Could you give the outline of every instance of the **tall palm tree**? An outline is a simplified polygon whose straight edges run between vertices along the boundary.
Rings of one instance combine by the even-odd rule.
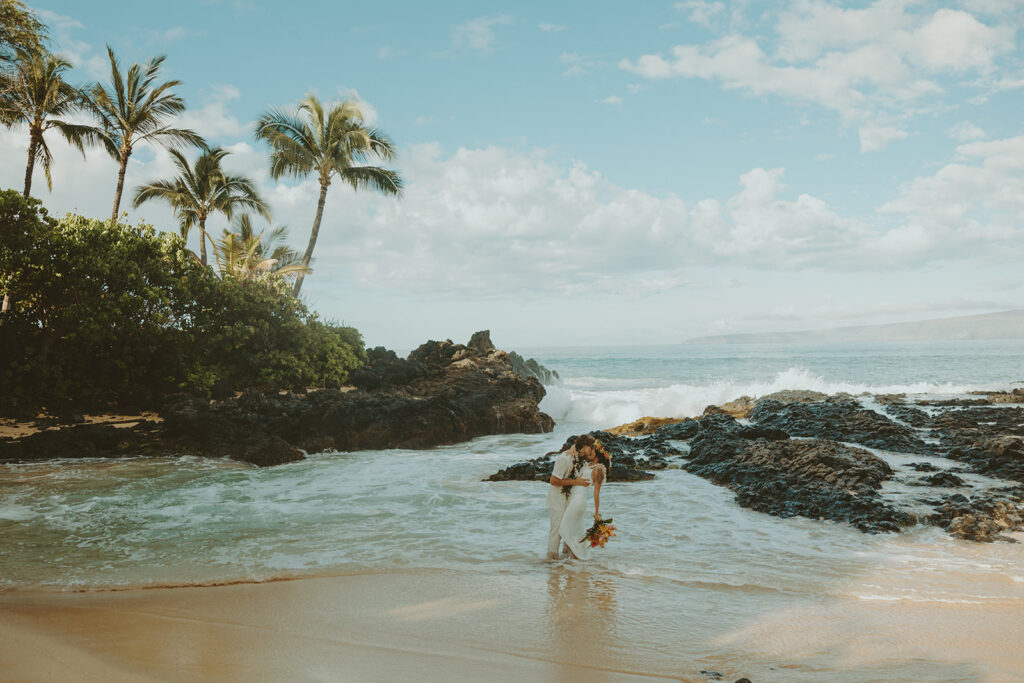
[[[220,240],[213,242],[214,251],[221,277],[230,276],[249,281],[285,279],[307,274],[312,271],[306,266],[302,265],[299,254],[286,244],[287,230],[285,226],[270,227],[270,233],[266,235],[266,229],[256,234],[250,214],[240,214],[232,226],[234,231],[224,230]]]
[[[237,210],[252,210],[269,219],[270,215],[269,207],[259,196],[253,182],[244,176],[225,174],[220,162],[229,153],[218,147],[204,150],[192,167],[180,151],[173,149],[169,150],[179,173],[173,180],[156,180],[138,187],[133,202],[135,208],[149,200],[161,200],[167,202],[178,216],[182,237],[187,238],[192,226],[199,226],[200,235],[201,263],[207,265],[206,234],[206,221],[214,212],[220,212],[230,220]]]
[[[319,233],[327,192],[335,175],[356,189],[372,187],[385,194],[400,196],[404,181],[396,171],[362,164],[371,159],[392,160],[395,152],[392,142],[380,131],[365,126],[363,114],[357,102],[349,100],[331,105],[326,114],[320,101],[312,94],[300,103],[297,111],[270,110],[257,121],[256,136],[271,146],[271,175],[275,180],[285,175],[300,178],[316,173],[320,186],[319,199],[309,241],[302,262],[305,267],[309,265]],[[293,294],[298,297],[304,276],[300,274],[296,279]]]
[[[111,219],[117,221],[127,164],[136,144],[146,141],[158,142],[171,150],[185,145],[206,146],[201,136],[189,129],[173,128],[169,122],[186,108],[183,99],[170,91],[181,81],[171,80],[156,84],[165,57],[161,55],[153,58],[143,65],[135,63],[123,74],[112,49],[107,46],[111,70],[109,86],[96,84],[91,93],[104,134],[103,143],[111,157],[120,164]]]
[[[85,154],[84,144],[100,142],[100,130],[93,126],[72,123],[65,118],[87,107],[88,102],[82,90],[64,81],[64,74],[72,65],[64,58],[44,52],[19,51],[14,66],[14,72],[4,81],[7,85],[0,96],[0,122],[8,126],[26,124],[29,134],[29,142],[23,196],[30,196],[34,166],[38,161],[43,166],[48,188],[52,190],[51,166],[53,158],[45,137],[46,131],[55,130],[69,143]]]

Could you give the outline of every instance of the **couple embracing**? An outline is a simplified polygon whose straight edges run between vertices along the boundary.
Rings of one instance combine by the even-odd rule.
[[[583,435],[575,438],[570,448],[560,453],[555,459],[547,499],[550,515],[550,528],[547,555],[548,559],[558,559],[560,545],[563,554],[567,551],[576,559],[584,560],[589,558],[590,552],[589,544],[583,540],[587,533],[586,511],[589,489],[593,491],[594,507],[594,520],[599,521],[600,490],[610,467],[609,456],[599,442],[589,435]]]

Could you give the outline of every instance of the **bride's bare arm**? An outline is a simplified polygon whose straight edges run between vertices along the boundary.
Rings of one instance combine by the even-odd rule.
[[[598,465],[593,470],[591,476],[594,487],[594,492],[595,512],[594,516],[597,521],[601,519],[599,511],[600,497],[599,493],[606,474],[605,469],[602,465]]]

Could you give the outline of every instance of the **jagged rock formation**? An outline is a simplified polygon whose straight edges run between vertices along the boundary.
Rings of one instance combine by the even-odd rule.
[[[506,352],[494,349],[486,332],[475,334],[469,345],[430,341],[418,347],[405,360],[384,349],[371,349],[367,367],[355,377],[358,390],[323,390],[306,393],[264,394],[250,390],[235,398],[215,401],[184,396],[173,397],[160,414],[164,422],[147,431],[83,431],[80,427],[35,435],[15,442],[0,442],[0,459],[12,460],[51,456],[68,457],[54,442],[93,456],[172,452],[231,457],[263,466],[303,459],[302,451],[402,448],[426,448],[463,441],[489,434],[550,432],[554,421],[537,407],[546,392],[537,379],[516,374]]]
[[[731,404],[729,410],[710,406],[700,418],[644,418],[607,432],[590,432],[604,441],[624,466],[620,480],[636,480],[638,469],[649,475],[675,457],[685,470],[733,490],[740,505],[781,517],[798,515],[849,523],[865,532],[895,531],[918,522],[939,526],[958,538],[980,541],[998,540],[1005,531],[1024,529],[1024,451],[1024,408],[988,398],[930,402],[927,409],[907,403],[902,394],[875,398],[892,419],[845,394],[829,397],[811,392],[787,392],[758,400],[742,399]],[[491,480],[524,479],[546,480],[551,470],[551,453],[543,458],[514,465],[492,476]],[[850,443],[889,452],[955,459],[964,464],[955,468],[926,461],[892,467],[882,458]],[[925,497],[905,493],[901,501],[885,494],[884,485],[921,487]],[[970,472],[1007,480],[1003,487],[968,482],[960,473]],[[910,512],[909,500],[932,507],[932,513]],[[731,413],[747,414],[750,423],[739,422]]]

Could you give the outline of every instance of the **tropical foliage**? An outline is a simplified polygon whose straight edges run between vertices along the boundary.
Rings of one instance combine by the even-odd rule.
[[[165,56],[156,56],[143,65],[135,63],[124,73],[113,51],[108,45],[107,51],[110,64],[110,79],[107,85],[95,84],[91,94],[103,133],[101,140],[106,150],[119,165],[111,221],[117,221],[128,161],[138,144],[148,141],[174,149],[183,146],[205,146],[203,138],[192,130],[173,127],[172,122],[186,108],[183,99],[171,91],[182,83],[176,79],[157,83]]]
[[[286,176],[302,178],[315,173],[321,189],[309,241],[302,260],[304,266],[309,266],[320,229],[327,192],[335,176],[356,190],[371,187],[387,195],[401,195],[403,183],[401,176],[396,171],[365,164],[370,160],[390,161],[394,155],[394,144],[380,131],[365,126],[363,114],[358,104],[351,100],[332,105],[327,111],[315,96],[309,95],[299,106],[297,111],[272,110],[258,119],[255,134],[271,146],[271,176],[276,179]],[[296,279],[293,294],[298,296],[304,278],[301,274]]]
[[[106,405],[156,407],[168,393],[179,391],[221,396],[250,387],[265,390],[340,385],[363,360],[362,340],[356,330],[324,322],[279,286],[256,287],[236,277],[218,278],[194,258],[179,235],[157,232],[148,226],[133,227],[71,215],[54,221],[37,201],[11,190],[0,192],[0,274],[0,292],[6,301],[0,316],[0,406],[7,413],[73,405],[79,410]]]
[[[172,207],[178,218],[181,236],[186,239],[193,226],[199,226],[200,260],[203,265],[207,265],[206,234],[206,223],[211,214],[220,212],[230,220],[237,210],[252,210],[269,219],[270,214],[268,205],[260,198],[253,182],[244,176],[227,174],[223,169],[221,162],[228,153],[220,148],[204,149],[192,167],[181,152],[171,149],[170,153],[179,173],[173,180],[154,180],[137,188],[133,203],[136,208],[147,201],[154,200],[164,201]]]
[[[0,94],[0,122],[8,126],[23,124],[27,127],[29,135],[28,155],[23,193],[26,198],[30,195],[34,165],[41,162],[47,182],[48,188],[52,190],[51,166],[53,158],[46,139],[46,133],[53,130],[85,155],[84,144],[98,142],[101,132],[92,126],[75,123],[67,119],[90,105],[82,90],[66,82],[63,75],[72,65],[61,57],[44,52],[19,51],[12,72],[7,79],[7,85]]]
[[[37,15],[19,0],[0,0],[0,68],[6,63],[13,61],[18,52],[24,52],[37,54],[43,52],[47,34],[47,28],[39,19]]]
[[[222,277],[233,277],[250,282],[262,282],[292,278],[310,273],[310,269],[302,265],[299,255],[286,244],[287,230],[285,226],[269,227],[256,234],[250,214],[241,214],[233,224],[234,231],[224,230],[220,239],[213,244],[218,269]]]

